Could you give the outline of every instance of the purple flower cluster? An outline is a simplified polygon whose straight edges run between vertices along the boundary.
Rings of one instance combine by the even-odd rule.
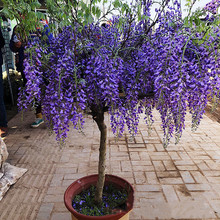
[[[217,14],[219,6],[220,6],[220,1],[218,0],[212,0],[211,2],[207,3],[205,7],[204,8],[205,10],[212,13],[213,14]]]
[[[34,42],[29,45],[33,52],[27,55],[25,62],[25,73],[28,81],[25,91],[20,93],[19,107],[23,108],[37,100],[41,100],[43,107],[43,111],[48,123],[56,133],[58,140],[65,141],[71,121],[75,128],[81,128],[84,122],[83,117],[83,112],[91,112],[93,113],[106,111],[110,112],[111,127],[116,136],[120,137],[127,126],[129,131],[132,135],[137,133],[137,128],[141,113],[145,113],[147,126],[151,126],[153,122],[152,111],[154,107],[158,110],[161,116],[164,135],[164,146],[168,145],[173,134],[178,142],[185,127],[185,117],[188,110],[192,115],[192,128],[197,129],[208,101],[211,97],[217,103],[219,99],[220,82],[219,75],[219,66],[218,41],[220,34],[218,28],[210,27],[214,30],[204,39],[203,33],[195,33],[195,30],[184,26],[181,19],[180,4],[176,0],[173,6],[168,5],[165,11],[160,10],[155,30],[147,30],[151,23],[143,19],[138,22],[125,18],[126,22],[120,26],[120,19],[116,17],[112,18],[111,23],[108,27],[103,27],[98,24],[93,23],[87,26],[82,30],[76,25],[72,27],[65,27],[53,40],[47,48],[43,47],[39,42]],[[144,13],[149,14],[148,8],[151,1],[144,5]]]
[[[95,193],[96,187],[92,186],[86,190],[84,190],[73,198],[72,205],[75,210],[80,213],[85,215],[94,216],[99,216],[108,215],[112,214],[117,213],[117,210],[126,210],[127,206],[126,201],[128,197],[128,192],[125,190],[117,188],[112,185],[108,185],[110,186],[104,186],[102,199],[102,203],[98,205],[94,202]]]

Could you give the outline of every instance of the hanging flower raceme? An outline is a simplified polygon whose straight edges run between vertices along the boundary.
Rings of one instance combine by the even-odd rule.
[[[205,7],[203,8],[206,10],[212,13],[213,14],[217,14],[218,9],[220,5],[220,1],[218,0],[212,0],[211,2],[207,3]]]
[[[28,55],[25,62],[25,72],[28,82],[23,95],[27,96],[24,102],[19,101],[22,108],[36,99],[41,100],[44,114],[48,123],[56,133],[58,140],[64,141],[67,135],[71,121],[77,130],[84,124],[83,113],[88,112],[92,113],[109,111],[110,115],[112,132],[118,137],[122,136],[126,125],[131,135],[136,135],[141,113],[145,113],[145,119],[148,126],[152,126],[153,120],[152,111],[154,107],[158,110],[161,116],[164,135],[164,146],[168,145],[171,137],[175,136],[177,144],[185,127],[185,117],[188,110],[192,115],[192,128],[196,129],[200,123],[206,104],[210,98],[217,104],[219,97],[220,84],[219,73],[219,58],[218,49],[219,29],[213,27],[210,33],[203,34],[184,26],[181,16],[180,5],[177,0],[172,7],[167,1],[167,7],[165,11],[159,9],[159,16],[154,30],[148,30],[151,24],[150,20],[145,20],[150,11],[147,7],[151,5],[151,0],[143,5],[145,16],[139,21],[130,19],[131,13],[124,18],[125,23],[120,26],[120,19],[116,17],[111,18],[111,25],[102,26],[94,23],[85,26],[83,30],[76,24],[72,27],[65,27],[53,40],[48,47],[28,45],[36,51]]]

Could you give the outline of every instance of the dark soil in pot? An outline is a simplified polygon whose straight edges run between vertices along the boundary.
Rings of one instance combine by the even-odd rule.
[[[72,204],[74,209],[78,212],[85,215],[92,216],[100,216],[112,214],[115,214],[122,211],[125,211],[127,207],[126,206],[126,202],[128,195],[127,191],[124,189],[120,189],[111,183],[110,185],[105,185],[104,188],[103,192],[102,203],[100,204],[96,204],[94,199],[96,188],[94,185],[89,188],[88,189],[83,191],[79,194],[74,197],[73,202]]]

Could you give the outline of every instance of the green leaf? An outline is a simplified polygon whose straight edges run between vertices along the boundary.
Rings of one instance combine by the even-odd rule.
[[[92,12],[95,16],[96,12],[96,7],[94,6],[92,6]]]
[[[96,10],[96,17],[99,18],[100,18],[101,15],[101,11],[98,7]]]
[[[38,2],[34,1],[36,2],[31,2],[30,5],[31,9],[33,10],[37,8],[40,8],[41,4],[37,1]]]
[[[194,20],[196,25],[199,26],[201,21],[201,20],[196,17],[195,20]]]
[[[92,23],[93,22],[93,18],[91,14],[88,16],[88,23]]]
[[[14,16],[11,16],[11,15],[8,9],[7,8],[3,8],[1,11],[4,16],[8,18],[14,19]]]
[[[189,25],[189,21],[187,16],[184,20],[184,26],[188,26]]]
[[[118,27],[122,27],[123,22],[123,18],[121,17],[119,18]]]
[[[141,9],[141,5],[139,3],[138,7],[138,11],[137,12],[138,16],[138,20],[139,22],[142,18]]]
[[[121,2],[118,0],[116,0],[112,3],[115,8],[119,8],[121,6]]]
[[[85,9],[85,13],[86,15],[90,15],[90,11],[89,7],[86,7]]]
[[[121,9],[122,14],[125,12],[126,8],[124,4],[123,5]]]
[[[80,1],[79,6],[81,6],[81,10],[85,10],[87,7],[87,5],[82,1]]]

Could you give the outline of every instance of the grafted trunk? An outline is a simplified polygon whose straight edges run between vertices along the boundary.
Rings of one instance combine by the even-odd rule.
[[[102,200],[102,197],[105,179],[106,158],[106,157],[107,131],[107,127],[105,123],[104,122],[104,111],[99,111],[101,112],[95,112],[97,113],[93,114],[93,118],[96,122],[100,131],[100,139],[99,156],[98,175],[99,175],[98,180],[96,187],[97,187],[95,197],[95,201],[100,204]]]

